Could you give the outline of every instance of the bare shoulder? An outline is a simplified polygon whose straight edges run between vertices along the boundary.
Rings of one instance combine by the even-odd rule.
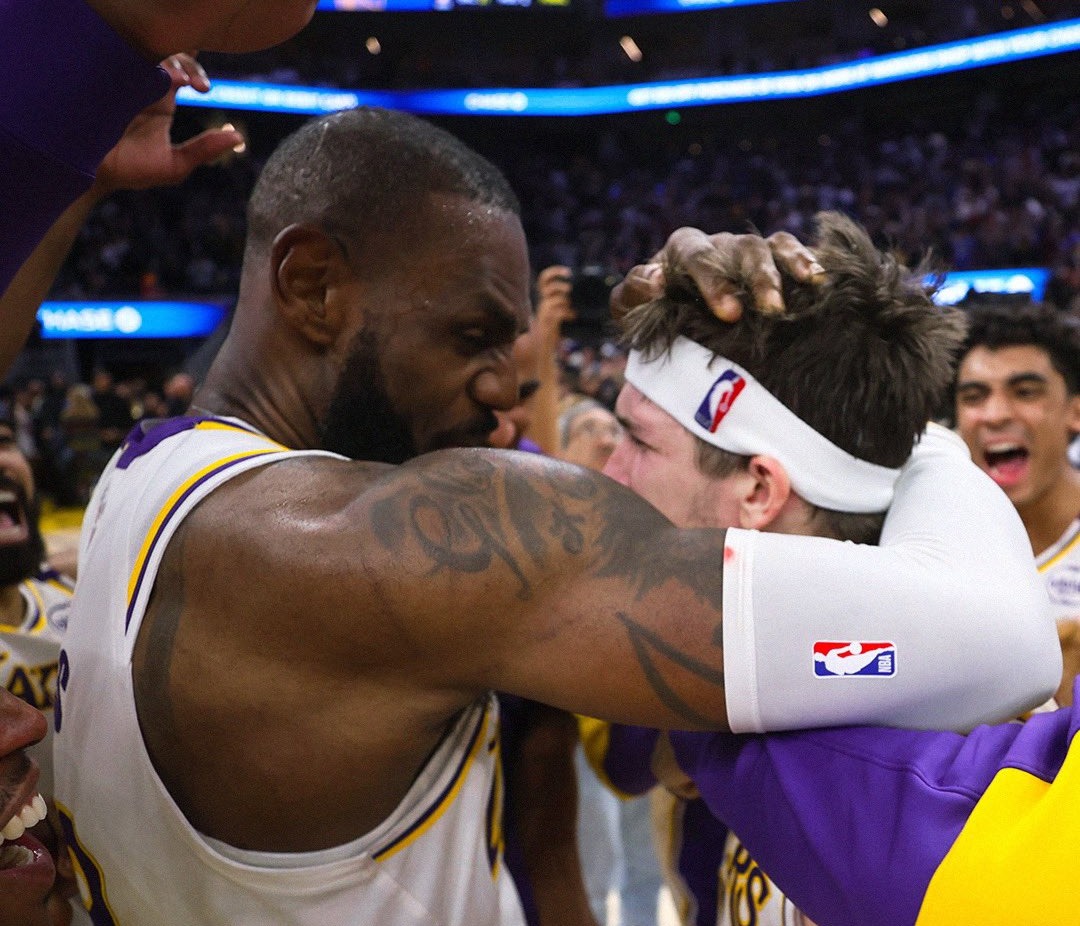
[[[380,551],[410,560],[416,573],[458,589],[464,602],[479,594],[490,603],[535,599],[542,588],[556,581],[562,585],[578,577],[594,582],[613,579],[638,598],[673,580],[720,605],[719,570],[702,571],[701,562],[718,562],[722,552],[722,532],[679,530],[643,499],[599,473],[537,455],[495,450],[455,450],[426,455],[374,483],[366,496],[366,514]],[[483,575],[484,582],[469,584],[454,578]]]
[[[720,570],[701,570],[701,561],[718,562],[722,537],[715,532],[679,531],[642,499],[600,474],[533,454],[460,448],[432,453],[395,468],[312,457],[274,463],[224,485],[193,514],[179,559],[188,578],[187,597],[205,611],[224,608],[252,615],[264,632],[268,610],[287,616],[317,610],[325,615],[326,633],[310,644],[328,647],[355,666],[360,655],[342,641],[365,637],[367,658],[408,659],[413,667],[428,661],[438,669],[444,656],[470,638],[465,627],[494,632],[493,614],[509,621],[550,604],[555,591],[577,588],[583,597],[617,593],[638,600],[674,583],[721,608]]]

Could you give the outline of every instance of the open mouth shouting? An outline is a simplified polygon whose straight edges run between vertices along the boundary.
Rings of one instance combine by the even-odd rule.
[[[26,542],[29,536],[29,523],[27,513],[22,494],[6,483],[0,483],[0,546],[4,546]]]
[[[1007,442],[1003,441],[985,445],[982,452],[983,468],[998,485],[1004,489],[1015,487],[1024,481],[1028,475],[1030,455],[1028,448],[1017,442]]]

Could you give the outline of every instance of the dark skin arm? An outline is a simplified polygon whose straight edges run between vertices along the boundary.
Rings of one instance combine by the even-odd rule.
[[[338,844],[370,830],[395,807],[452,716],[492,688],[582,712],[650,726],[726,728],[721,630],[723,532],[677,530],[639,497],[597,474],[531,455],[475,450],[439,452],[396,469],[320,459],[276,463],[227,484],[198,506],[169,545],[135,652],[134,675],[140,724],[158,771],[196,828],[237,845],[292,852]],[[286,794],[268,819],[265,796]],[[334,802],[326,806],[326,781],[339,783]],[[227,769],[234,785],[223,794],[219,781]]]
[[[724,729],[721,629],[723,531],[680,531],[635,495],[594,473],[540,459],[512,458],[481,450],[432,454],[404,468],[371,493],[370,524],[386,556],[422,567],[423,575],[396,589],[403,621],[430,640],[433,660],[445,674],[447,656],[457,681],[477,691],[493,687],[593,716],[666,717],[666,726]],[[427,625],[422,598],[430,595],[450,604],[450,612],[434,628]],[[489,636],[486,653],[475,653],[475,633]]]
[[[191,86],[202,93],[209,89],[209,81],[199,64],[189,55],[180,54],[161,62],[173,81],[169,93],[137,116],[100,166],[93,186],[60,216],[0,296],[0,316],[5,322],[0,328],[0,370],[8,369],[25,342],[40,304],[46,297],[78,234],[94,207],[114,191],[124,189],[140,189],[180,183],[197,167],[210,162],[242,141],[242,136],[230,129],[210,129],[180,144],[173,144],[170,135],[176,107],[175,94],[181,86]]]
[[[188,818],[201,831],[239,846],[297,852],[342,843],[380,823],[396,805],[455,712],[491,688],[593,715],[658,727],[726,727],[721,626],[723,532],[678,531],[638,497],[596,474],[532,456],[462,451],[432,455],[398,469],[320,460],[291,461],[267,467],[228,483],[199,505],[169,544],[135,651],[133,670],[141,728],[158,771]],[[713,279],[716,269],[679,250],[686,235],[671,240],[665,254]],[[729,242],[743,263],[762,249],[759,240],[746,235]],[[286,794],[272,819],[264,813],[267,795]],[[325,802],[326,781],[344,782],[331,808]],[[228,795],[218,787],[224,773],[235,783]]]
[[[574,754],[578,739],[577,719],[567,712],[529,701],[525,730],[515,740],[513,753],[505,735],[503,760],[506,777],[506,811],[508,834],[512,824],[520,848],[526,876],[540,926],[596,926],[583,880],[577,840],[577,782]]]

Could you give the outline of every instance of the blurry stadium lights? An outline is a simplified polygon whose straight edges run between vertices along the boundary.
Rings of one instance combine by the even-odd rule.
[[[365,45],[367,51],[372,55],[377,55],[381,53],[382,49],[381,44],[377,37],[371,36],[366,40]]]
[[[706,79],[577,88],[514,88],[396,91],[343,90],[288,85],[216,80],[205,95],[183,86],[176,95],[180,104],[220,109],[236,109],[303,114],[321,114],[366,104],[425,114],[463,115],[578,116],[775,99],[808,97],[1080,50],[1080,19],[1076,19],[805,70],[765,73]]]
[[[879,28],[883,28],[888,25],[889,20],[886,14],[880,9],[875,7],[869,10],[869,15],[871,19]]]
[[[624,35],[619,40],[619,44],[623,51],[630,60],[634,62],[640,62],[643,56],[640,48],[632,37],[628,35]]]
[[[1021,5],[1031,18],[1037,22],[1046,22],[1046,16],[1037,4],[1032,0],[1021,0]]]

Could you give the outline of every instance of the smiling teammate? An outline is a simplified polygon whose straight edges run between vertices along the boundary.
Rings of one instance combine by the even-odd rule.
[[[1080,322],[1049,305],[1004,303],[986,299],[967,305],[971,325],[956,377],[955,414],[957,429],[968,445],[975,462],[999,485],[1014,504],[1025,527],[1057,619],[1067,668],[1055,698],[1062,704],[1072,703],[1072,681],[1080,665],[1080,475],[1067,458],[1070,439],[1080,431]]]

